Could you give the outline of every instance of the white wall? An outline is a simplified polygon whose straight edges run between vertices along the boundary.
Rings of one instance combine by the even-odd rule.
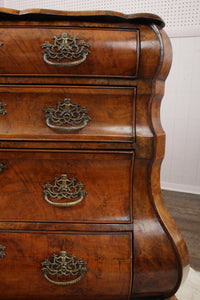
[[[143,12],[148,12],[160,15],[166,21],[166,30],[171,38],[173,49],[173,61],[172,68],[166,83],[166,90],[161,110],[161,120],[167,136],[166,143],[166,153],[161,172],[161,186],[167,189],[187,192],[200,193],[200,0],[133,0],[84,0],[86,1],[78,0],[31,0],[20,0],[16,1],[0,1],[1,6],[18,9],[35,8],[42,8],[66,10],[114,10],[126,13]]]
[[[166,153],[162,168],[161,177],[162,187],[167,189],[178,190],[189,192],[200,193],[200,37],[188,37],[186,38],[173,38],[171,39],[173,50],[173,62],[171,71],[167,80],[165,94],[161,108],[161,118],[163,127],[166,132]]]

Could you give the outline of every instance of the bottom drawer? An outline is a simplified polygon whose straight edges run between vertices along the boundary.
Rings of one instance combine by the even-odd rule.
[[[124,233],[75,233],[53,232],[20,232],[2,231],[0,235],[0,299],[25,299],[29,300],[34,299],[40,300],[49,299],[71,299],[96,299],[128,299],[131,287],[132,259],[132,234],[128,232]]]

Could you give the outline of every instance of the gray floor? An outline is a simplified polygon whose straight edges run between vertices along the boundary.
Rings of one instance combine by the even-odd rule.
[[[200,272],[200,195],[196,195],[187,193],[183,193],[170,191],[162,190],[163,197],[166,205],[169,211],[174,219],[184,238],[186,242],[189,251],[190,261],[191,267]]]

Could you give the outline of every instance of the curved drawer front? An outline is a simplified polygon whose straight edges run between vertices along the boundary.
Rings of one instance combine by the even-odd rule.
[[[135,88],[129,88],[80,87],[79,86],[71,87],[26,87],[0,87],[0,138],[3,140],[55,140],[66,141],[70,140],[85,141],[133,141],[135,137]]]
[[[5,256],[0,258],[0,299],[19,299],[34,300],[38,299],[38,295],[43,299],[62,299],[73,296],[73,299],[86,299],[87,295],[91,299],[111,299],[115,296],[120,300],[128,299],[130,291],[131,281],[131,246],[132,242],[131,233],[112,233],[78,234],[74,233],[50,232],[41,233],[33,232],[1,232],[0,237],[0,244],[4,245]]]
[[[110,153],[82,151],[69,152],[65,151],[57,152],[43,152],[22,151],[18,152],[5,150],[0,152],[1,180],[0,203],[0,220],[15,221],[38,221],[43,222],[47,221],[66,222],[113,223],[127,223],[131,222],[132,217],[132,183],[133,153],[129,152]]]
[[[6,74],[47,75],[55,75],[59,74],[64,75],[70,74],[92,76],[131,76],[135,77],[137,74],[138,59],[139,51],[138,34],[137,30],[117,29],[98,29],[87,28],[83,29],[67,28],[59,29],[55,28],[51,29],[45,28],[8,28],[0,28],[0,40],[3,44],[0,48],[0,60],[1,66],[0,73]]]

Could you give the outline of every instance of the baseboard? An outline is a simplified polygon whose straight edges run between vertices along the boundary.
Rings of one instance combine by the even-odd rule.
[[[200,194],[200,186],[185,185],[172,183],[168,182],[166,182],[162,181],[161,184],[161,188],[165,190],[168,190],[180,192],[196,194]]]

